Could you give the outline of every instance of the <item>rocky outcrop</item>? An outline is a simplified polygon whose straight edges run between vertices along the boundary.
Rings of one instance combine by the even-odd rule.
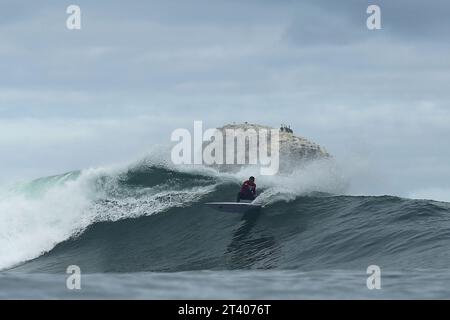
[[[291,156],[299,160],[304,159],[315,159],[319,158],[330,157],[330,154],[322,147],[315,143],[310,141],[303,137],[295,136],[293,131],[290,127],[284,126],[279,127],[280,147],[280,155]],[[242,129],[244,130],[253,129],[258,132],[262,128],[267,130],[274,129],[273,127],[255,124],[251,124],[246,122],[242,124],[228,124],[218,129],[223,132],[227,129]]]
[[[331,158],[331,156],[324,148],[317,144],[308,140],[304,137],[296,136],[291,128],[286,126],[281,126],[278,130],[279,135],[280,157],[280,167],[281,171],[287,171],[295,165],[318,159]],[[224,136],[227,129],[231,129],[235,130],[240,129],[244,131],[252,129],[258,133],[260,129],[270,130],[275,128],[268,126],[253,124],[245,122],[241,124],[228,124],[216,129],[221,131]],[[214,165],[222,170],[229,171],[235,171],[239,170],[241,166],[233,165],[222,165]]]

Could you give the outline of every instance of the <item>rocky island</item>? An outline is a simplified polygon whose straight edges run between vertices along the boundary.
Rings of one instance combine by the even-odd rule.
[[[250,123],[247,122],[239,124],[234,123],[225,125],[217,129],[222,133],[224,142],[225,141],[226,131],[229,130],[248,132],[254,130],[257,134],[262,129],[267,131],[274,130],[278,130],[279,138],[279,149],[280,171],[285,172],[290,170],[294,166],[301,165],[308,162],[319,159],[326,159],[331,158],[331,155],[321,146],[303,137],[296,136],[290,126],[283,125],[278,129],[269,126]],[[243,165],[215,164],[213,166],[222,171],[230,171],[234,172],[239,171],[242,166]],[[257,146],[259,150],[260,144],[258,139]],[[224,154],[227,152],[224,148]]]

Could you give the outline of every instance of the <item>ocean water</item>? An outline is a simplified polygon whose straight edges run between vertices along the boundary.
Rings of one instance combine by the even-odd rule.
[[[450,276],[447,270],[415,270],[399,272],[389,272],[382,275],[380,289],[369,290],[366,285],[367,275],[359,271],[337,270],[303,272],[286,270],[249,270],[247,271],[195,271],[167,273],[153,272],[88,274],[81,276],[80,289],[69,290],[66,285],[67,276],[58,274],[42,274],[4,273],[0,275],[0,299],[178,299],[285,299],[290,300],[305,299],[449,299]]]
[[[288,176],[257,177],[261,210],[242,214],[216,212],[202,204],[211,201],[228,201],[234,198],[240,183],[250,172],[244,170],[237,174],[220,173],[210,169],[189,168],[177,169],[150,161],[144,161],[126,168],[93,169],[40,179],[0,191],[0,298],[74,299],[109,298],[151,299],[383,299],[450,298],[450,203],[407,199],[390,196],[345,196],[345,183],[332,167],[324,164],[299,169]],[[67,266],[77,265],[81,271],[81,290],[69,290],[66,286]],[[369,290],[366,284],[370,264],[380,267],[381,289]]]

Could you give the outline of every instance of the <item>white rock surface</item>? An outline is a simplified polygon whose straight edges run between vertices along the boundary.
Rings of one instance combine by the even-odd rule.
[[[296,136],[290,128],[283,127],[278,129],[280,142],[280,170],[285,171],[293,166],[316,159],[331,158],[331,155],[322,147],[315,143],[310,141],[303,137]],[[245,131],[253,128],[257,133],[261,129],[271,130],[276,128],[268,126],[253,124],[245,122],[241,124],[228,124],[216,129],[222,131],[224,135],[226,129],[235,129],[233,130],[241,129]],[[217,168],[229,171],[235,171],[239,170],[241,166],[235,165],[218,165]]]

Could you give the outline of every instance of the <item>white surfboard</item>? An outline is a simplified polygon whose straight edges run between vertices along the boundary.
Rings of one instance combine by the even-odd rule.
[[[219,211],[233,213],[243,213],[252,210],[256,210],[261,208],[263,206],[259,205],[250,203],[242,202],[212,202],[208,203],[204,203],[209,207],[215,209]]]

